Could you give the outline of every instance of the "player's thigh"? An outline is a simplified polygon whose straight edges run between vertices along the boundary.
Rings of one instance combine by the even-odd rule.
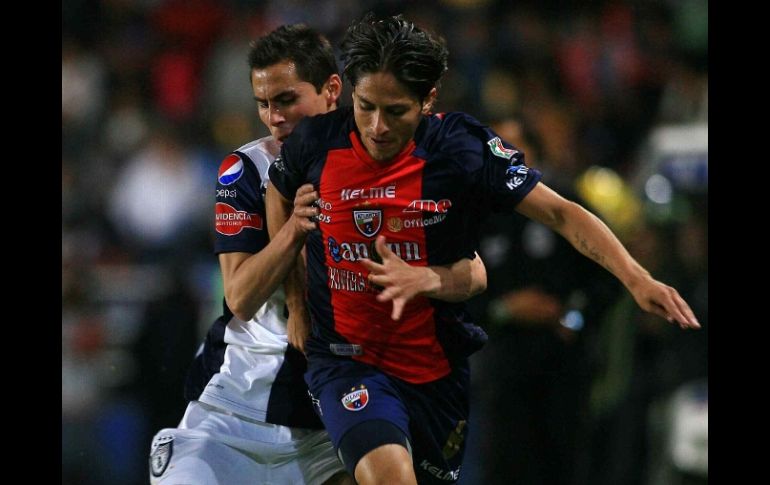
[[[460,366],[449,375],[435,382],[423,385],[402,384],[399,389],[408,404],[413,462],[419,484],[446,484],[458,481],[465,450],[469,418],[469,375],[467,366]]]
[[[408,448],[409,419],[406,408],[396,387],[388,377],[370,366],[352,361],[332,361],[333,369],[324,368],[320,366],[310,366],[306,378],[321,418],[334,446],[338,451],[348,472],[354,476],[356,463],[368,452],[384,444],[397,444]]]
[[[344,475],[346,471],[336,452],[326,431],[320,430],[303,436],[295,445],[296,452],[289,456],[284,457],[281,462],[273,471],[273,476],[281,479],[281,483],[303,484],[310,485],[323,485],[333,477],[340,474]]]
[[[150,483],[154,485],[218,485],[248,483],[261,474],[260,465],[243,453],[219,441],[203,436],[190,436],[189,430],[162,430],[152,441],[150,459]]]

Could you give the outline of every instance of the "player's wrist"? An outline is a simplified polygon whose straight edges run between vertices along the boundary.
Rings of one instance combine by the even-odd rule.
[[[423,296],[434,297],[439,296],[442,286],[442,280],[440,275],[435,268],[425,267],[421,267],[420,281],[422,282],[422,291],[420,292]]]

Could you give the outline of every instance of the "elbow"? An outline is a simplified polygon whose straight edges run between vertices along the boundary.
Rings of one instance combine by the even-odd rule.
[[[242,321],[247,321],[251,320],[256,312],[256,310],[252,309],[243,298],[238,298],[231,295],[225,295],[225,301],[228,308],[235,317]]]
[[[562,204],[548,212],[546,217],[541,222],[551,229],[561,234],[562,234],[568,221],[575,218],[573,216],[576,212],[580,212],[582,208],[579,204],[565,199]]]
[[[484,277],[474,281],[469,290],[468,294],[468,298],[476,296],[486,291],[487,287],[487,280],[485,274]]]

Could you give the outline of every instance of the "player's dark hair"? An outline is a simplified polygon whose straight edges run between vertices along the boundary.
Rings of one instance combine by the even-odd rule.
[[[376,20],[373,14],[369,13],[360,21],[349,26],[341,45],[344,76],[349,79],[355,88],[362,75],[380,72],[389,72],[412,93],[422,101],[426,98],[432,88],[437,86],[441,77],[448,68],[448,52],[444,39],[416,26],[399,15],[380,20]]]
[[[286,60],[292,61],[296,68],[296,72],[299,79],[310,83],[316,88],[316,92],[320,93],[323,86],[330,76],[339,72],[331,45],[325,37],[313,29],[303,24],[294,24],[279,27],[268,34],[252,42],[249,57],[250,74],[252,69],[263,69]]]

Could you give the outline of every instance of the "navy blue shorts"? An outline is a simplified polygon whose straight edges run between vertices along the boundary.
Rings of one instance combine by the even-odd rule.
[[[386,374],[373,366],[348,359],[312,356],[309,361],[305,379],[313,396],[316,409],[337,451],[344,437],[347,444],[350,440],[345,434],[359,424],[374,420],[384,420],[395,426],[405,434],[410,442],[415,473],[420,484],[449,484],[458,480],[468,430],[470,375],[468,359],[455,366],[449,375],[427,384],[412,384]],[[352,474],[356,464],[345,463]]]

